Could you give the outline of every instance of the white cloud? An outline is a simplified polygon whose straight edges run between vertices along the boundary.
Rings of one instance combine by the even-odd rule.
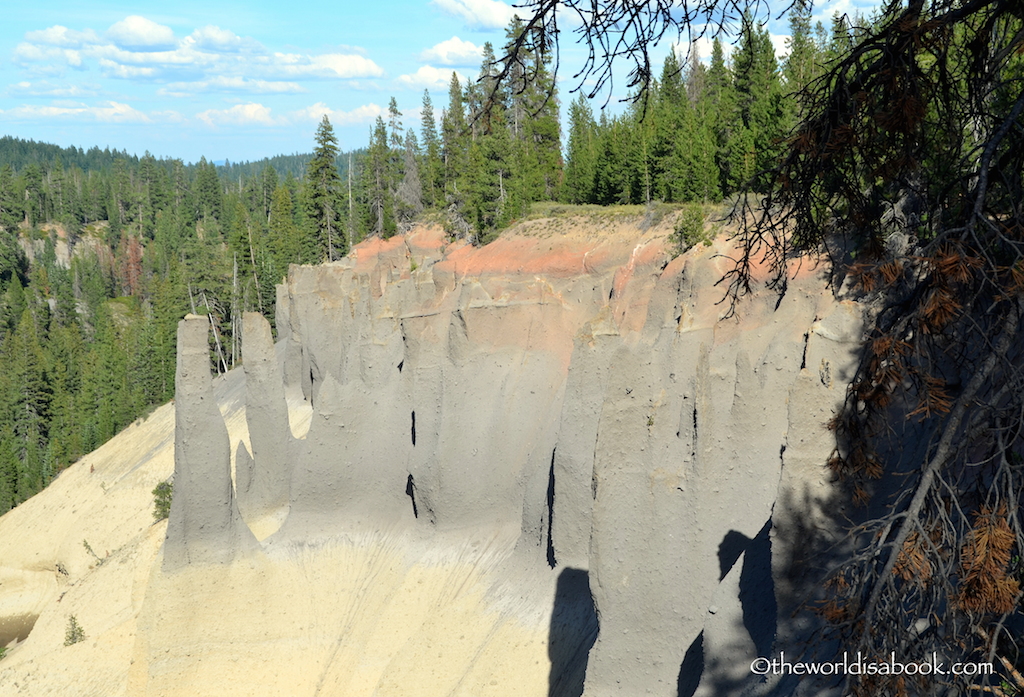
[[[420,60],[426,63],[438,63],[451,66],[479,66],[483,49],[468,41],[464,41],[453,35],[452,38],[439,43],[420,54]]]
[[[173,48],[177,45],[177,41],[171,28],[157,23],[138,15],[132,15],[112,25],[105,34],[120,47],[131,50],[147,49],[152,50],[164,50]]]
[[[324,78],[344,78],[377,77],[384,75],[383,69],[371,60],[360,55],[331,53],[312,56],[306,55],[275,53],[271,59],[260,63],[272,73],[277,73],[291,77]]]
[[[94,107],[90,110],[96,115],[98,120],[104,121],[121,122],[150,122],[149,117],[126,104],[109,101],[106,107]]]
[[[100,64],[103,69],[106,76],[124,79],[151,78],[155,76],[157,72],[156,68],[150,67],[141,67],[125,65],[120,64],[108,59],[100,59]]]
[[[170,67],[212,65],[216,63],[224,64],[224,57],[214,54],[201,52],[187,47],[166,51],[126,51],[112,45],[106,45],[93,48],[87,51],[88,56],[101,57],[101,65],[103,60],[120,64],[165,66]]]
[[[239,104],[224,110],[208,110],[197,114],[196,117],[212,127],[220,125],[277,125],[280,121],[272,117],[270,108],[258,103],[248,103],[246,104]]]
[[[182,41],[182,46],[193,46],[201,50],[215,51],[228,53],[239,52],[265,52],[263,46],[254,39],[241,37],[228,30],[212,25],[207,25],[196,30]]]
[[[79,48],[85,45],[99,43],[100,39],[94,31],[89,28],[82,32],[71,30],[61,25],[55,25],[43,30],[26,32],[25,38],[28,42],[68,48]]]
[[[58,85],[45,81],[34,83],[23,81],[8,87],[7,93],[13,95],[61,97],[74,97],[79,98],[83,97],[94,96],[99,93],[99,87],[91,84],[75,85]]]
[[[255,94],[268,94],[301,93],[307,91],[295,82],[261,80],[244,78],[240,76],[216,76],[206,80],[182,82],[172,82],[159,89],[156,94],[167,96],[186,97],[197,93],[214,92],[241,92]]]
[[[698,39],[690,44],[685,43],[677,43],[672,45],[680,61],[686,59],[691,45],[697,50],[700,60],[705,63],[710,63],[710,59],[713,51],[713,39],[705,36]],[[733,46],[724,40],[721,43],[724,57],[728,57],[731,53]]]
[[[186,120],[184,116],[178,112],[173,110],[165,110],[163,111],[158,111],[150,112],[150,117],[154,120],[171,123],[182,123]]]
[[[16,64],[23,65],[35,63],[43,63],[58,64],[53,67],[58,69],[63,66],[78,68],[82,67],[82,56],[79,50],[40,45],[22,42],[17,45],[13,53],[13,60]]]
[[[409,88],[425,88],[437,90],[446,89],[451,83],[452,70],[427,66],[422,66],[415,73],[399,76],[396,80],[401,86]],[[460,84],[465,85],[468,79],[465,75],[458,73]]]
[[[515,14],[515,10],[508,5],[498,0],[433,0],[433,4],[447,13],[460,18],[469,26],[479,28],[500,29],[506,27]]]
[[[78,105],[68,106],[52,106],[22,105],[13,109],[0,111],[0,115],[12,119],[41,119],[50,118],[85,117],[94,119],[102,122],[125,123],[148,123],[152,120],[145,114],[126,104],[110,101],[97,106]]]
[[[178,42],[171,29],[134,14],[113,25],[102,38],[91,30],[76,32],[59,25],[26,34],[26,39],[15,47],[12,61],[32,76],[61,75],[70,67],[84,70],[97,65],[105,77],[139,81],[157,81],[170,84],[162,87],[160,94],[184,94],[199,91],[231,91],[254,93],[293,93],[305,91],[296,81],[305,80],[358,80],[385,76],[385,71],[356,48],[344,48],[325,53],[271,53],[259,42],[214,25],[200,27]]]
[[[325,114],[334,125],[350,125],[364,123],[369,123],[385,113],[384,109],[378,105],[373,103],[361,106],[348,112],[330,109],[321,101],[304,109],[292,112],[290,116],[297,121],[320,121]]]
[[[774,48],[776,57],[781,60],[790,53],[787,43],[791,36],[787,34],[783,35],[775,34],[771,34],[770,38]]]
[[[110,43],[87,46],[79,50],[22,42],[14,51],[14,62],[40,72],[58,72],[65,67],[85,68],[85,59],[96,59],[106,76],[125,79],[156,79],[204,83],[204,89],[217,88],[243,89],[254,92],[297,92],[303,90],[290,81],[276,88],[272,83],[293,79],[355,79],[384,76],[384,70],[371,59],[357,54],[327,53],[318,55],[283,53],[268,55],[258,43],[241,39],[236,52],[204,50],[191,34],[172,50],[127,50]],[[223,80],[225,75],[235,81],[231,84]]]
[[[860,9],[853,0],[835,0],[820,3],[816,3],[813,9],[812,22],[821,22],[827,28],[831,26],[832,17],[836,14],[843,15],[848,15],[852,18],[855,13]]]

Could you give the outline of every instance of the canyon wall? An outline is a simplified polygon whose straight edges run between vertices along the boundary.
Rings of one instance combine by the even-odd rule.
[[[484,248],[448,244],[437,228],[361,244],[343,262],[292,269],[278,296],[276,347],[263,317],[244,317],[243,370],[210,382],[205,317],[187,317],[179,327],[178,383],[174,412],[174,500],[162,547],[151,529],[121,542],[117,553],[139,559],[126,590],[94,613],[97,625],[119,626],[122,663],[105,656],[113,676],[107,694],[150,695],[678,695],[751,694],[767,686],[748,669],[751,661],[799,639],[800,628],[787,624],[808,569],[806,529],[831,525],[831,488],[822,466],[832,446],[824,426],[840,403],[861,342],[861,308],[832,296],[822,270],[803,260],[782,300],[768,292],[747,297],[732,315],[716,283],[729,267],[727,239],[673,257],[668,225],[640,229],[636,221],[529,222]],[[52,694],[79,694],[60,677],[40,677],[41,667],[80,647],[52,647],[61,612],[53,596],[75,601],[107,568],[84,568],[79,555],[67,578],[48,576],[19,608],[40,618],[0,666],[0,688],[44,683]],[[22,551],[0,561],[0,616],[18,609],[3,589],[29,571]],[[19,517],[28,522],[35,499],[0,520],[0,549]],[[62,561],[68,543],[32,563],[36,574]],[[84,460],[61,477],[83,477]],[[71,521],[51,535],[76,536]]]

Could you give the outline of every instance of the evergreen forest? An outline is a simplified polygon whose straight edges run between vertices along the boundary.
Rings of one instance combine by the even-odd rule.
[[[356,242],[371,236],[389,237],[425,220],[442,223],[452,236],[484,244],[540,201],[598,204],[666,202],[717,202],[736,193],[766,187],[759,174],[771,165],[802,112],[795,95],[853,41],[849,21],[837,16],[830,30],[811,26],[809,11],[798,7],[790,13],[789,57],[778,62],[766,28],[746,21],[729,58],[717,40],[708,63],[693,52],[686,58],[669,55],[658,80],[620,115],[595,114],[588,99],[578,94],[568,106],[568,134],[561,134],[561,103],[547,58],[526,51],[518,53],[515,65],[503,65],[488,43],[478,78],[463,85],[454,73],[439,120],[426,90],[419,115],[403,115],[392,98],[386,115],[372,124],[366,148],[343,154],[326,116],[313,135],[314,152],[220,166],[93,148],[66,148],[8,137],[0,138],[0,443],[0,514],[41,490],[68,465],[174,395],[176,323],[188,312],[209,316],[212,328],[211,353],[218,373],[230,370],[240,359],[241,314],[261,311],[273,324],[275,291],[290,266],[340,259]],[[517,18],[507,29],[509,43],[525,30]]]

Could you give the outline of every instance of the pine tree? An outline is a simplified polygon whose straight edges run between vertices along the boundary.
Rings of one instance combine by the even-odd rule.
[[[312,201],[314,182],[307,177],[303,177],[296,185],[294,204],[296,211],[296,220],[299,257],[299,263],[306,264],[315,264],[322,263],[325,258],[325,252],[320,243],[321,237]]]
[[[419,147],[414,133],[411,129],[406,131],[403,152],[403,175],[395,196],[396,217],[404,229],[408,228],[414,218],[423,211],[423,189],[418,165]]]
[[[17,233],[0,229],[0,281],[8,281],[14,277],[24,274],[27,264],[24,253],[18,243]]]
[[[301,263],[301,245],[294,217],[293,201],[291,196],[290,187],[281,185],[277,187],[273,193],[270,208],[268,226],[268,243],[279,270],[278,276],[292,263]]]
[[[61,222],[65,225],[72,240],[77,239],[78,226],[83,217],[84,212],[83,191],[82,184],[85,174],[78,166],[72,166],[66,171],[65,178],[66,185],[64,190],[65,202],[65,214]]]
[[[17,448],[15,438],[11,426],[7,425],[0,429],[0,515],[22,502],[18,495],[18,486],[20,461],[17,455]]]
[[[117,313],[119,319],[125,319],[125,305],[109,301],[100,307],[95,318],[95,333],[88,355],[83,361],[83,387],[80,405],[92,426],[90,430],[93,441],[85,446],[91,449],[111,438],[123,424],[126,415],[132,411],[127,386],[128,352],[118,336],[117,321],[112,314]]]
[[[48,431],[48,421],[52,392],[45,369],[45,362],[40,339],[40,330],[31,307],[25,307],[14,333],[8,337],[4,347],[4,361],[14,387],[10,404],[12,424],[22,465],[18,487],[19,495],[23,499],[38,491],[49,482],[43,466],[43,453]]]
[[[597,129],[588,100],[580,93],[570,105],[569,111],[570,133],[565,168],[565,176],[562,189],[562,199],[570,203],[591,203],[594,199],[593,193],[595,172],[597,161]]]
[[[187,202],[189,195],[189,187],[186,173],[183,161],[176,159],[171,161],[171,171],[169,185],[170,188],[168,205],[178,219],[185,220],[188,214],[187,209]]]
[[[489,118],[490,132],[479,136],[470,145],[468,170],[472,173],[467,179],[466,204],[466,217],[474,229],[476,242],[486,242],[497,228],[520,214],[523,201],[519,199],[513,175],[516,165],[509,156],[514,155],[511,138],[504,120],[505,114],[501,109],[494,109]]]
[[[718,170],[715,158],[717,149],[711,123],[697,112],[697,108],[706,109],[707,76],[700,67],[692,63],[698,59],[695,53],[691,57],[691,63],[685,72],[673,53],[667,57],[660,81],[650,95],[653,105],[650,116],[651,148],[649,162],[656,197],[666,201],[696,201],[717,200],[720,195]]]
[[[264,167],[259,177],[258,184],[258,198],[259,208],[263,219],[269,222],[271,208],[273,196],[278,186],[278,176],[276,170],[267,163]]]
[[[738,128],[737,105],[737,96],[733,84],[731,72],[725,61],[723,48],[719,39],[715,38],[712,45],[711,61],[707,72],[705,97],[699,102],[697,108],[701,121],[710,125],[714,136],[715,156],[719,174],[719,188],[724,196],[736,190],[735,182],[739,179],[731,170],[733,159],[731,151]]]
[[[395,152],[399,152],[403,148],[404,138],[404,128],[402,122],[402,113],[398,110],[396,99],[392,96],[389,101],[388,112],[388,144],[390,149]]]
[[[594,196],[595,202],[604,205],[625,204],[633,201],[633,182],[635,177],[630,165],[632,145],[631,128],[627,116],[621,116],[610,119],[603,113],[598,131],[597,157],[595,169]]]
[[[19,275],[14,275],[7,280],[3,296],[3,301],[0,305],[2,312],[0,316],[0,340],[13,332],[26,306],[24,290]]]
[[[738,133],[733,151],[734,186],[742,186],[746,181],[758,191],[763,191],[767,185],[766,181],[753,181],[754,175],[765,170],[777,158],[783,133],[782,92],[774,50],[768,31],[761,25],[755,26],[748,16],[744,21],[734,62],[735,80],[739,111],[743,129]]]
[[[31,225],[38,225],[45,221],[45,192],[43,186],[43,172],[41,167],[34,163],[27,166],[22,173],[22,178],[24,182],[24,207],[25,221]]]
[[[425,205],[433,207],[438,205],[441,201],[441,192],[443,188],[443,175],[441,161],[441,146],[436,125],[434,111],[429,91],[425,89],[421,114],[421,136],[422,152],[419,172],[423,190],[423,196]]]
[[[315,222],[317,233],[317,241],[320,258],[331,261],[347,253],[348,249],[346,237],[340,234],[340,214],[343,209],[341,180],[335,164],[338,152],[337,141],[329,118],[325,114],[317,129],[315,137],[316,145],[312,158],[307,166],[306,176],[309,197],[308,202],[310,218]]]
[[[368,217],[367,226],[369,234],[387,238],[395,233],[394,206],[392,191],[391,149],[388,145],[387,128],[382,118],[378,117],[372,132],[370,146],[367,152],[364,173],[364,193],[366,200]]]
[[[8,163],[0,167],[0,231],[13,231],[24,216],[23,207],[20,203],[15,188],[14,173],[13,169]]]
[[[847,15],[836,12],[832,15],[831,31],[831,35],[827,43],[824,57],[826,62],[830,63],[847,54],[853,46],[853,40],[852,29]]]
[[[802,118],[803,112],[797,100],[797,94],[807,86],[819,73],[822,58],[812,33],[810,4],[805,0],[800,0],[794,6],[789,15],[790,37],[787,41],[789,52],[782,70],[786,81],[785,90],[791,97],[785,100],[785,130],[789,131],[798,119]]]
[[[467,132],[462,92],[457,74],[453,72],[449,87],[449,104],[442,117],[442,157],[444,177],[444,204],[448,214],[449,222],[457,234],[464,235],[470,232],[464,217],[465,187],[464,181],[467,166],[469,137]]]
[[[241,313],[252,309],[263,313],[272,302],[273,294],[264,295],[266,285],[260,278],[265,266],[267,235],[257,178],[250,178],[242,196],[232,194],[227,209],[232,211],[228,249],[232,256],[233,265],[232,296],[233,337],[240,325]],[[239,355],[237,344],[233,342],[233,356]]]
[[[684,80],[687,96],[691,105],[696,106],[704,96],[707,90],[708,70],[702,61],[697,45],[692,44],[687,59],[687,63],[684,72]]]
[[[673,50],[665,59],[660,81],[649,97],[654,103],[651,116],[653,123],[651,149],[651,166],[655,196],[663,201],[675,201],[683,199],[682,189],[687,184],[680,177],[681,169],[676,161],[676,141],[683,136],[684,124],[688,119],[691,107],[681,72],[681,67]]]
[[[550,69],[550,55],[525,50],[509,68],[506,123],[515,148],[517,165],[515,175],[517,193],[524,205],[537,200],[552,200],[557,197],[562,178],[561,139],[557,91]],[[507,50],[526,29],[519,17],[514,17],[506,32]]]
[[[204,227],[212,230],[216,229],[215,222],[220,220],[222,215],[223,199],[223,193],[220,181],[214,164],[207,162],[203,156],[197,166],[196,179],[191,191],[194,201],[194,219],[203,223]],[[122,224],[126,224],[128,220],[128,211],[119,194],[116,197],[118,208],[118,214]]]
[[[62,162],[59,156],[54,159],[46,175],[45,180],[47,191],[46,199],[50,202],[51,210],[47,211],[47,218],[51,217],[63,222],[67,220],[70,211],[66,194],[66,178]]]
[[[647,204],[653,200],[655,191],[655,164],[654,160],[655,124],[652,119],[645,118],[645,105],[640,101],[633,104],[626,116],[627,138],[626,161],[629,189],[629,202]]]
[[[496,110],[491,119],[491,131],[485,143],[484,154],[488,163],[486,171],[493,191],[494,200],[493,213],[493,229],[507,225],[524,213],[529,202],[521,198],[520,187],[516,186],[516,170],[515,151],[506,118],[508,112]]]
[[[114,176],[111,181],[111,203],[107,210],[111,212],[111,237],[108,242],[113,246],[120,242],[121,232],[131,221],[132,208],[131,185],[128,174],[128,165],[123,158],[118,158],[114,163]],[[206,165],[205,160],[200,163],[201,168]]]
[[[795,92],[806,86],[818,74],[818,48],[812,34],[811,17],[811,5],[805,0],[799,0],[790,12],[789,19],[790,36],[786,42],[789,51],[783,70],[789,92]]]
[[[49,377],[52,393],[49,422],[47,426],[49,437],[48,449],[51,455],[51,462],[54,472],[58,472],[85,452],[83,448],[78,398],[81,391],[81,361],[86,349],[80,328],[76,322],[68,322],[51,330],[45,351],[46,372]]]
[[[491,133],[491,117],[494,112],[504,110],[506,105],[502,101],[502,95],[496,93],[498,68],[492,44],[488,41],[483,44],[480,71],[477,80],[468,82],[465,88],[464,103],[469,120],[470,136],[474,141],[481,136]]]
[[[139,163],[138,196],[138,217],[142,234],[148,239],[152,239],[155,231],[155,217],[157,208],[162,208],[164,196],[163,182],[160,176],[161,170],[157,167],[155,158],[147,151]]]
[[[156,377],[160,397],[157,401],[165,401],[173,396],[176,361],[176,336],[177,322],[190,310],[187,291],[181,277],[180,263],[176,259],[172,259],[165,277],[156,280],[151,291],[153,333],[152,338],[155,349],[155,363],[152,368]]]
[[[682,137],[677,140],[676,157],[690,173],[680,175],[688,182],[684,196],[685,200],[709,202],[719,200],[722,194],[719,161],[719,140],[715,114],[717,109],[712,99],[712,81],[710,70],[704,66],[694,45],[691,50],[685,76],[686,91],[691,105]]]
[[[689,110],[682,124],[680,135],[676,140],[675,147],[671,160],[673,165],[676,185],[675,192],[679,201],[689,201],[712,202],[720,199],[721,193],[718,168],[716,158],[715,137],[710,124],[700,119],[693,110]]]

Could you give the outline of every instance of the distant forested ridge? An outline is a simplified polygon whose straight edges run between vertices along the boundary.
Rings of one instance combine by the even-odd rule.
[[[298,179],[304,176],[309,162],[313,157],[313,153],[296,153],[291,155],[278,155],[251,162],[244,162],[240,163],[227,161],[217,167],[218,174],[228,182],[236,182],[240,179],[244,180],[257,176],[269,166],[281,177],[291,176]],[[350,152],[340,152],[336,158],[335,165],[342,177],[346,177],[350,160],[356,163],[363,155],[365,150],[361,149]]]
[[[55,145],[17,138],[3,135],[0,139],[0,167],[7,165],[19,171],[31,165],[44,166],[59,160],[67,167],[75,167],[84,171],[99,170],[112,167],[115,160],[120,159],[136,164],[139,158],[124,151],[112,151],[108,148],[101,150],[95,146],[86,151],[74,146],[66,148]]]
[[[569,133],[562,139],[559,99],[549,65],[538,56],[521,54],[518,65],[504,67],[486,44],[479,79],[463,86],[454,74],[440,120],[427,92],[419,115],[404,116],[392,98],[387,114],[374,122],[366,149],[342,153],[326,117],[315,132],[313,152],[217,167],[204,158],[194,164],[109,150],[69,148],[6,137],[0,138],[0,448],[0,514],[39,491],[65,467],[174,394],[176,322],[187,312],[209,315],[212,327],[211,354],[219,372],[239,362],[240,319],[244,311],[260,311],[274,322],[275,289],[292,263],[315,263],[338,258],[365,236],[388,237],[425,218],[444,224],[452,235],[483,243],[541,200],[605,204],[662,201],[716,201],[740,189],[762,187],[756,173],[771,160],[801,108],[788,94],[810,80],[850,34],[845,20],[837,19],[830,37],[820,27],[812,33],[807,12],[794,11],[790,57],[779,66],[766,30],[750,24],[728,60],[717,42],[709,66],[694,58],[683,66],[671,55],[648,98],[618,116],[594,116],[588,102],[578,96],[569,107]],[[517,19],[508,28],[508,42],[524,29]],[[495,77],[506,67],[510,78],[499,85]]]

